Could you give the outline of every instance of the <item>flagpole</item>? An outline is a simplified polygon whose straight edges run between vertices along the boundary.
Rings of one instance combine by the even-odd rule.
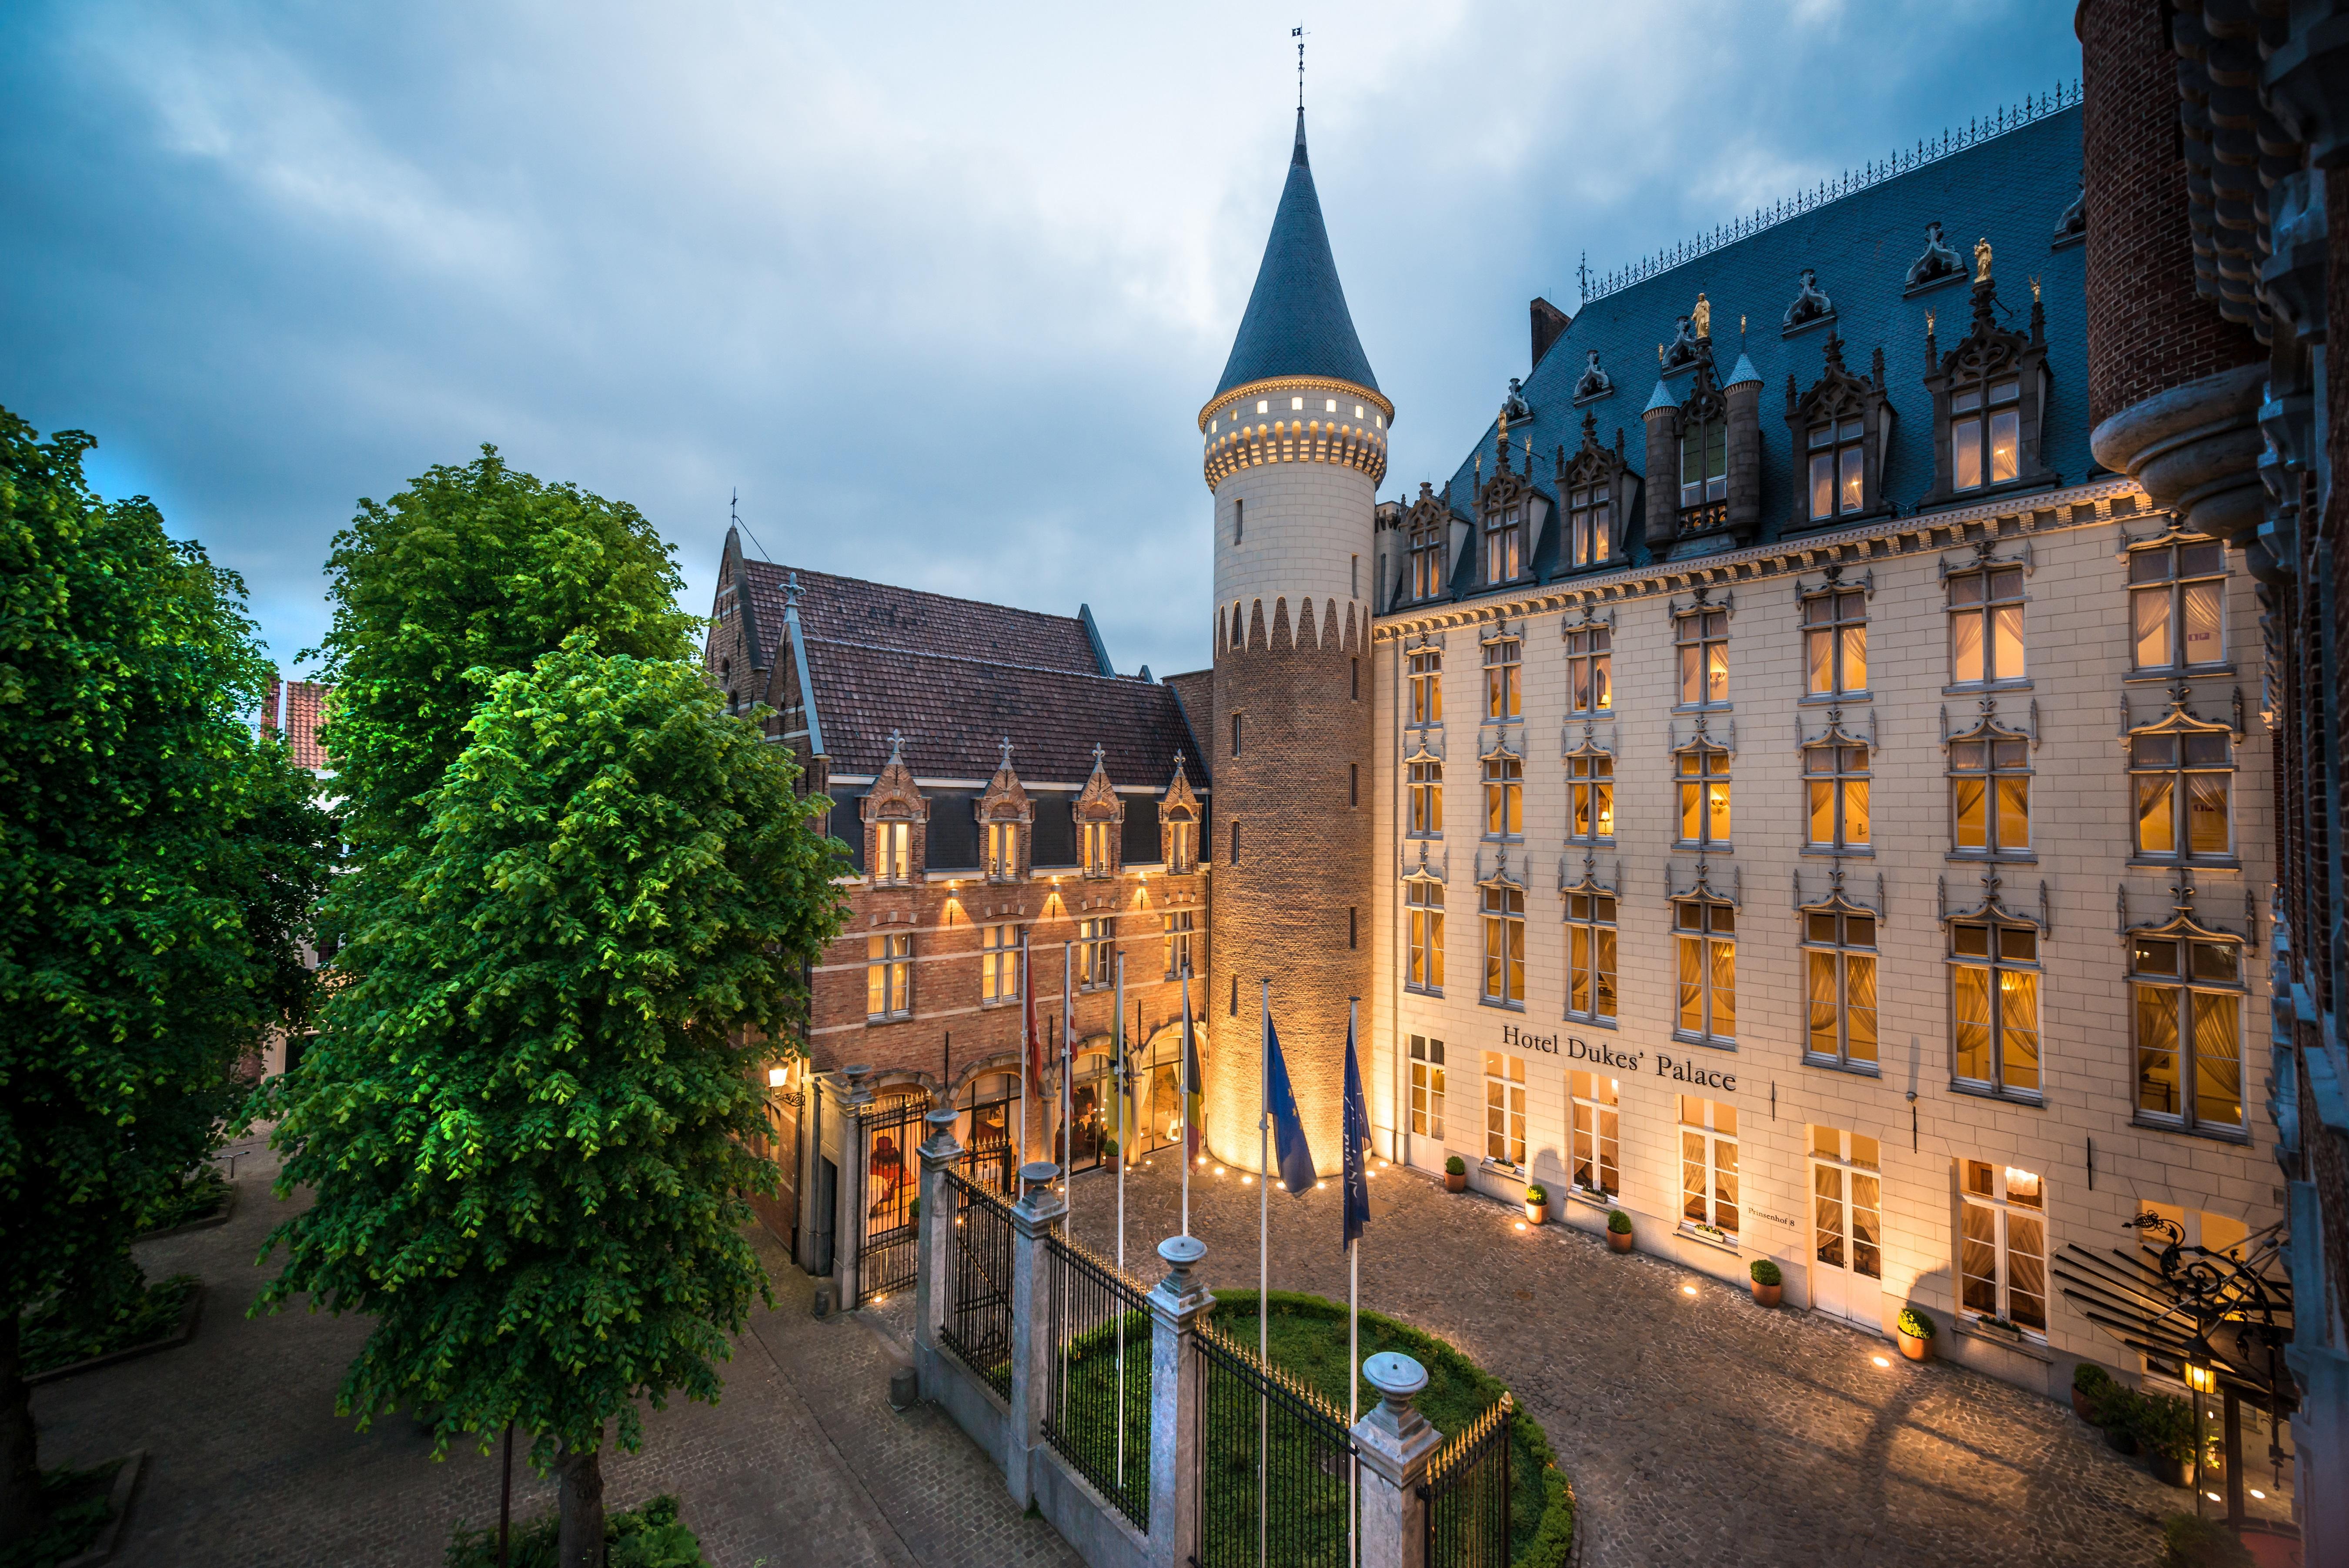
[[[1346,1248],[1349,1260],[1349,1339],[1348,1426],[1350,1433],[1359,1419],[1359,1237],[1349,1236]],[[1353,1145],[1358,1130],[1350,1125],[1353,1117],[1349,1114],[1340,1116],[1348,1146],[1341,1162],[1342,1202],[1350,1208],[1355,1197],[1350,1167],[1362,1162]],[[1358,1563],[1359,1455],[1349,1469],[1348,1563]],[[1358,1012],[1358,1000],[1350,998],[1348,1042],[1350,1055],[1353,1053]],[[1350,1060],[1349,1069],[1359,1070]]]
[[[1260,982],[1260,1149],[1258,1179],[1260,1202],[1258,1320],[1260,1364],[1268,1370],[1268,1226],[1269,1137],[1268,1079],[1271,1032],[1268,1007],[1268,977]],[[1259,1484],[1259,1568],[1268,1563],[1268,1395],[1260,1395],[1260,1425],[1258,1455]]]
[[[1020,980],[1023,994],[1023,1036],[1020,1044],[1018,1076],[1019,1085],[1018,1143],[1019,1167],[1023,1171],[1028,1162],[1028,1081],[1033,1058],[1034,1003],[1032,970],[1030,961],[1030,932],[1024,926],[1021,931]],[[1015,1180],[1013,1189],[1016,1194],[1019,1189]]]
[[[1183,1022],[1178,1070],[1179,1096],[1183,1109],[1182,1172],[1182,1235],[1190,1235],[1190,1172],[1194,1161],[1192,1153],[1191,1092],[1190,1074],[1194,1050],[1193,1023],[1188,990],[1191,970],[1186,960],[1183,976]]]
[[[1113,1120],[1118,1142],[1116,1264],[1123,1277],[1125,1261],[1124,1181],[1127,1145],[1131,1140],[1126,1096],[1123,973],[1124,953],[1121,949],[1116,957],[1115,980],[1115,1019],[1112,1039],[1115,1115]],[[1124,1480],[1125,1366],[1125,1312],[1118,1316],[1117,1405],[1116,1430],[1117,1480],[1122,1490]]]
[[[1073,1018],[1072,980],[1073,974],[1073,940],[1064,946],[1063,1012],[1061,1029],[1061,1064],[1060,1102],[1061,1178],[1064,1203],[1071,1195],[1074,1159],[1073,1129],[1071,1125],[1072,1106],[1071,1064]]]

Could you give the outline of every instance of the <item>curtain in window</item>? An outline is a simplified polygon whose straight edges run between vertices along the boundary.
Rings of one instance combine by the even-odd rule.
[[[1962,1305],[1988,1316],[1998,1316],[1996,1210],[1969,1202],[1963,1206],[1963,1228],[1961,1251]]]
[[[1851,1226],[1854,1272],[1867,1277],[1881,1279],[1879,1178],[1855,1171],[1851,1175],[1852,1200]]]
[[[2003,1086],[2013,1090],[2036,1091],[2040,1085],[2039,1035],[2036,1026],[2037,974],[2003,969],[2000,972],[2000,1015]]]
[[[1702,999],[1703,961],[1702,939],[1682,936],[1679,940],[1679,1027],[1682,1032],[1700,1034],[1703,1033]]]
[[[2139,985],[2135,987],[2137,1049],[2138,1109],[2149,1113],[2173,1116],[2180,1112],[2178,1064],[2179,993],[2175,987]]]
[[[1860,955],[1847,955],[1845,959],[1847,1030],[1848,1056],[1854,1062],[1875,1063],[1878,1059],[1878,1045],[1875,958]]]
[[[1983,659],[1983,623],[1979,610],[1959,613],[1951,619],[1952,663],[1955,680],[1959,681],[1977,681],[1984,679]]]
[[[2209,663],[2224,657],[2220,623],[2222,584],[2214,582],[2189,584],[2182,590],[2185,634],[2180,663]]]
[[[1683,1216],[1692,1224],[1709,1224],[1707,1169],[1705,1138],[1702,1133],[1683,1131]]]
[[[1831,1057],[1838,1055],[1837,964],[1838,954],[1814,950],[1808,953],[1809,1050],[1816,1054]]]
[[[1990,1076],[1988,970],[1970,964],[1954,969],[1955,1073],[1960,1078],[1986,1083]]]
[[[2176,846],[2173,802],[2174,778],[2168,775],[2139,776],[2137,780],[2137,820],[2139,853],[2150,855],[2175,853]]]
[[[2194,1048],[2196,1058],[2195,1113],[2199,1122],[2208,1125],[2233,1127],[2241,1126],[2242,1115],[2238,997],[2228,993],[2196,992],[2192,995]]]
[[[1961,776],[1952,779],[1955,826],[1955,846],[1961,849],[1986,848],[1986,812],[1987,779],[1976,776]]]
[[[2189,852],[2196,855],[2226,855],[2230,847],[2229,816],[2230,774],[2214,773],[2199,773],[2188,774]]]
[[[2044,1332],[2047,1325],[2044,1220],[2011,1210],[2006,1215],[2009,1320],[2024,1328]]]
[[[2029,848],[2030,843],[2028,792],[2030,780],[2024,777],[2005,777],[1998,780],[2000,848],[2010,850]]]
[[[1711,1035],[1726,1038],[1734,1037],[1736,1023],[1734,944],[1724,940],[1711,942],[1712,1023]]]

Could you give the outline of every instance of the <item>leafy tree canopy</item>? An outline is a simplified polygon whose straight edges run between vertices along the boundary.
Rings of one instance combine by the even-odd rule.
[[[436,466],[384,504],[363,498],[350,526],[336,535],[327,566],[335,615],[318,678],[336,688],[321,738],[334,762],[354,855],[363,861],[419,838],[428,815],[424,800],[465,745],[464,726],[483,695],[480,676],[525,669],[576,630],[592,632],[595,650],[653,659],[690,658],[696,618],[674,607],[682,585],[668,547],[636,507],[509,469],[487,444],[465,467]]]
[[[428,800],[422,849],[399,880],[378,873],[350,923],[349,979],[324,1002],[322,1037],[278,1090],[281,1194],[311,1185],[316,1201],[269,1238],[289,1255],[264,1305],[305,1293],[330,1309],[372,1313],[376,1326],[341,1386],[342,1410],[365,1417],[406,1404],[440,1406],[439,1441],[513,1421],[537,1436],[534,1460],[597,1448],[610,1417],[631,1449],[641,1438],[634,1400],[677,1391],[714,1399],[727,1342],[767,1282],[744,1236],[748,1192],[772,1189],[773,1169],[737,1141],[761,1131],[760,1067],[785,1031],[805,1002],[800,965],[820,952],[843,920],[834,853],[793,791],[795,764],[724,705],[693,664],[597,652],[598,632],[580,630],[531,669],[499,676],[470,727],[470,742]]]
[[[107,504],[89,491],[81,470],[90,437],[64,431],[44,443],[22,419],[0,408],[0,1537],[28,1527],[41,1510],[28,1407],[16,1372],[18,1313],[57,1290],[117,1293],[137,1282],[127,1253],[137,1214],[207,1151],[239,1094],[232,1071],[268,1024],[297,1021],[310,990],[299,942],[331,863],[330,824],[279,741],[257,737],[249,719],[271,673],[244,611],[243,584],[192,545],[170,540],[157,509],[144,498]]]

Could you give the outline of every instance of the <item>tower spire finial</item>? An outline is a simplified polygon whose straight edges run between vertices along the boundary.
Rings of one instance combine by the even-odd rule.
[[[1300,128],[1304,106],[1305,57],[1305,30],[1300,24],[1292,29],[1292,36],[1297,41],[1299,86],[1298,109],[1300,119]]]

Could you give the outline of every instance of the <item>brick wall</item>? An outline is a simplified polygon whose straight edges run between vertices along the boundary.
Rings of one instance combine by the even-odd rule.
[[[2077,12],[2085,90],[2083,155],[2088,213],[2086,282],[2089,334],[2088,393],[2092,425],[2158,391],[2261,358],[2262,352],[2247,328],[2224,320],[2212,304],[2196,296],[2185,165],[2180,156],[2175,60],[2162,34],[2161,8],[2147,0],[2085,0]]]

